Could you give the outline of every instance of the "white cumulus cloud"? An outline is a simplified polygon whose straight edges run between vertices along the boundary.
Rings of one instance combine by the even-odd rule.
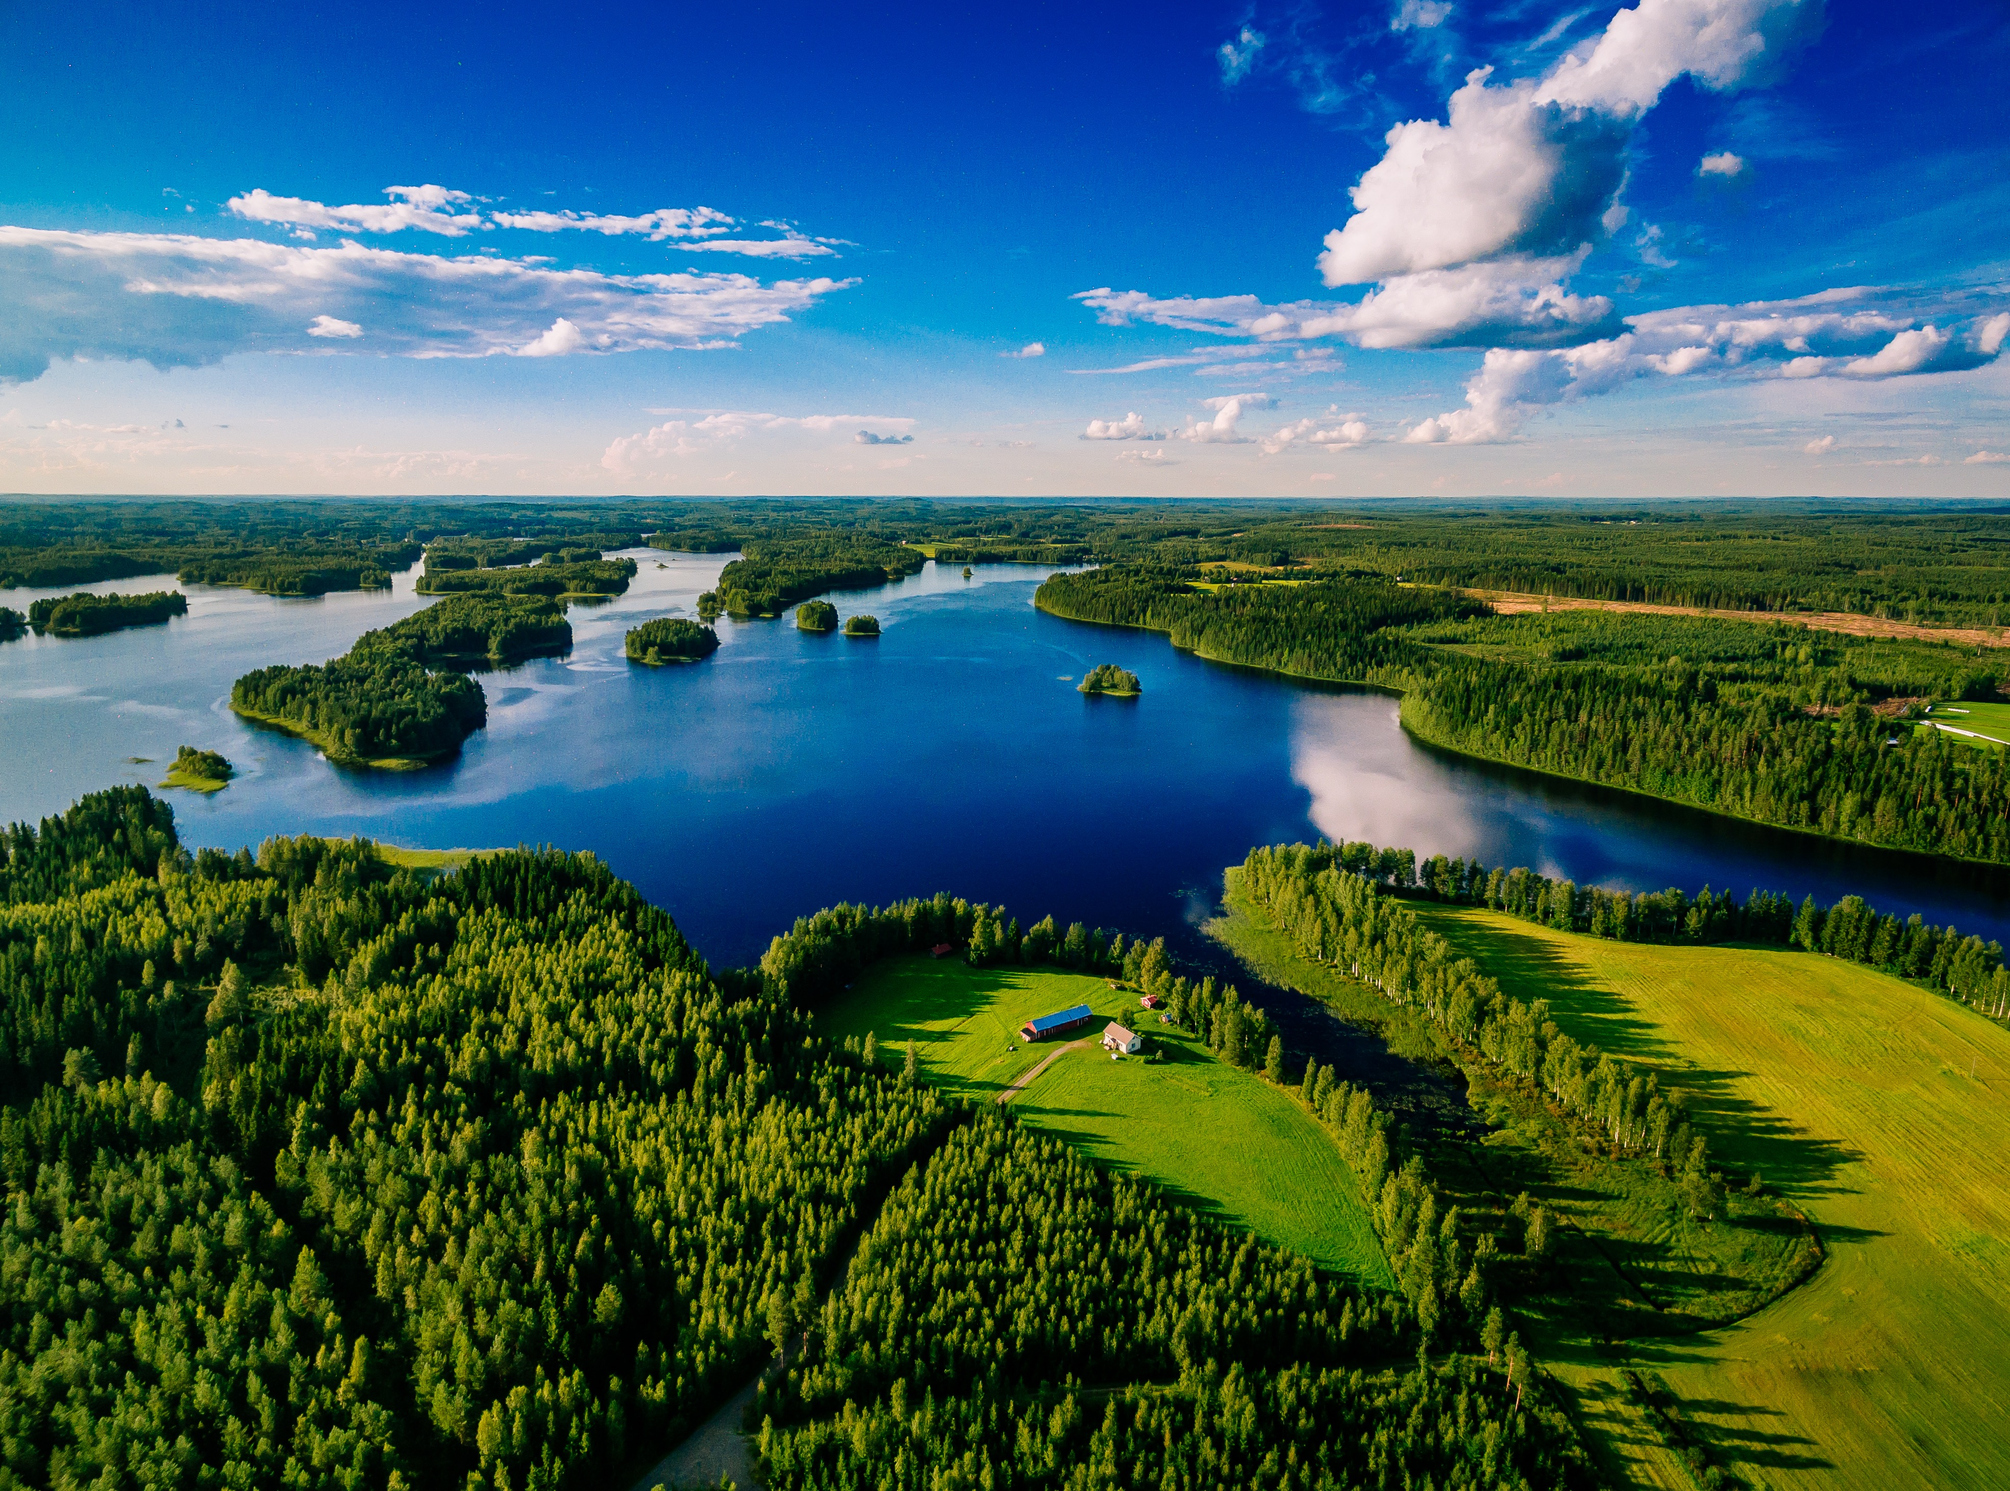
[[[1697,168],[1697,174],[1704,177],[1735,178],[1745,173],[1749,166],[1744,158],[1730,151],[1703,155]]]
[[[1034,341],[1017,350],[1000,353],[1001,357],[1017,359],[1028,359],[1041,357],[1045,355],[1046,349],[1042,342]]]
[[[1809,442],[1803,447],[1803,453],[1812,456],[1823,456],[1834,450],[1837,444],[1836,436],[1828,435]]]
[[[914,436],[908,433],[879,434],[861,428],[854,436],[854,443],[874,446],[907,444],[913,442]]]
[[[1985,465],[2010,464],[2010,454],[1982,449],[1963,460],[1965,465]]]
[[[1166,431],[1149,429],[1141,415],[1133,410],[1120,420],[1091,419],[1081,438],[1091,440],[1125,440],[1158,441],[1167,438]]]
[[[1370,437],[1370,427],[1361,414],[1339,415],[1336,407],[1325,420],[1307,417],[1280,427],[1260,442],[1265,455],[1274,455],[1291,448],[1352,448],[1366,443]]]
[[[307,335],[318,338],[349,339],[361,338],[364,334],[362,326],[355,322],[342,320],[325,314],[315,316],[307,329]]]
[[[563,356],[584,350],[587,346],[586,339],[576,324],[560,316],[538,337],[516,350],[516,355],[527,357]]]
[[[1204,406],[1216,412],[1211,420],[1191,421],[1180,433],[1182,438],[1195,443],[1214,444],[1249,444],[1249,438],[1238,433],[1238,424],[1244,412],[1272,407],[1275,401],[1267,394],[1258,392],[1212,398],[1203,401]]]

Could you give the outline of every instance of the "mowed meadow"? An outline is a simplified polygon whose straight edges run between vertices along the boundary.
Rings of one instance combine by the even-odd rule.
[[[1798,1488],[1924,1485],[1988,1487],[2010,1483],[2010,1035],[1964,1007],[1875,971],[1806,953],[1770,949],[1623,944],[1555,931],[1485,910],[1425,907],[1433,926],[1483,963],[1514,996],[1549,998],[1557,1023],[1574,1036],[1658,1069],[1708,1128],[1715,1160],[1735,1178],[1753,1170],[1810,1216],[1828,1253],[1810,1280],[1737,1325],[1625,1347],[1632,1366],[1658,1374],[1681,1400],[1680,1413],[1709,1437],[1713,1457],[1751,1485]],[[1596,1428],[1616,1370],[1588,1362],[1558,1368],[1592,1398],[1586,1416]],[[1638,1479],[1662,1482],[1667,1458],[1639,1444]]]
[[[1321,1265],[1387,1288],[1394,1285],[1352,1171],[1334,1141],[1288,1091],[1218,1060],[1197,1038],[1167,1026],[1139,1006],[1136,990],[1112,987],[1105,978],[1023,966],[972,967],[961,958],[910,957],[876,964],[818,1014],[819,1029],[832,1039],[875,1037],[882,1061],[899,1066],[912,1039],[920,1076],[975,1099],[995,1101],[1025,1080],[1008,1099],[1021,1119],[1065,1138],[1101,1163],[1151,1179],[1217,1220],[1300,1252]],[[1081,1031],[1029,1046],[1018,1035],[1025,1020],[1078,1004],[1090,1005],[1096,1017]],[[1113,1019],[1143,1034],[1159,1059],[1113,1058],[1100,1047],[1101,1031]]]

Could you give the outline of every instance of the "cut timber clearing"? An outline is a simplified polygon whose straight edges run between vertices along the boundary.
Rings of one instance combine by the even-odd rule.
[[[2010,647],[2010,629],[1934,627],[1849,613],[1827,612],[1814,613],[1737,610],[1516,593],[1467,588],[1459,593],[1488,602],[1498,613],[1511,615],[1539,611],[1591,610],[1673,616],[1702,617],[1758,623],[1796,624],[1816,629],[1867,637],[1951,642],[1967,646]]]

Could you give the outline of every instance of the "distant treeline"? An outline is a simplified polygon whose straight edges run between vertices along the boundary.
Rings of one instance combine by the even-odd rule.
[[[59,636],[80,636],[97,635],[130,627],[160,623],[187,613],[187,600],[180,592],[154,592],[140,595],[98,594],[82,592],[67,596],[41,599],[32,603],[26,618],[34,629]]]
[[[634,559],[604,560],[598,547],[554,548],[544,541],[530,543],[432,545],[427,550],[426,567],[415,587],[420,594],[490,593],[512,595],[613,597],[624,593],[638,571]]]
[[[1647,502],[1612,504],[1280,504],[1237,502],[958,505],[920,501],[791,500],[684,503],[633,499],[616,502],[52,502],[15,505],[0,517],[0,583],[56,586],[163,571],[251,554],[332,573],[362,551],[386,571],[411,563],[418,544],[483,544],[528,557],[569,547],[618,548],[644,533],[660,548],[716,553],[755,544],[854,539],[932,545],[946,563],[1009,559],[1042,563],[1113,562],[1180,567],[1226,564],[1533,593],[1763,611],[1842,611],[1932,624],[2010,625],[2010,569],[2003,509],[1916,503]],[[781,594],[768,572],[734,583],[755,599]]]

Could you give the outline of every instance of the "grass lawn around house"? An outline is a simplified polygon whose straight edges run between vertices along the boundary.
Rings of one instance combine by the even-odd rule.
[[[1606,942],[1475,909],[1420,906],[1440,933],[1484,964],[1513,996],[1546,996],[1565,1031],[1660,1071],[1664,1084],[1684,1090],[1709,1134],[1717,1163],[1738,1174],[1752,1169],[1810,1216],[1829,1255],[1815,1276],[1744,1322],[1681,1340],[1636,1343],[1634,1366],[1657,1373],[1680,1398],[1682,1416],[1705,1431],[1717,1459],[1751,1484],[1776,1487],[1995,1486],[2010,1484],[2010,1437],[2002,1432],[2010,1399],[2010,1035],[1960,1005],[1870,969],[1804,953],[1760,947],[1673,947]]]
[[[1159,1023],[1156,1014],[1139,1008],[1136,990],[1110,988],[1106,979],[1052,968],[1009,966],[974,968],[961,958],[906,957],[877,964],[817,1014],[821,1033],[837,1039],[874,1033],[882,1060],[898,1067],[912,1038],[921,1075],[967,1096],[992,1100],[1071,1040],[1086,1043],[1064,1052],[1011,1100],[1022,1119],[1066,1139],[1106,1165],[1151,1179],[1222,1222],[1247,1228],[1266,1241],[1289,1246],[1323,1265],[1386,1288],[1393,1284],[1355,1179],[1333,1140],[1289,1092],[1221,1062],[1195,1038]],[[1085,1029],[1029,1046],[1017,1034],[1025,1020],[1083,1003],[1096,1013]],[[1099,1044],[1103,1026],[1113,1019],[1144,1035],[1161,1059],[1113,1058]]]

